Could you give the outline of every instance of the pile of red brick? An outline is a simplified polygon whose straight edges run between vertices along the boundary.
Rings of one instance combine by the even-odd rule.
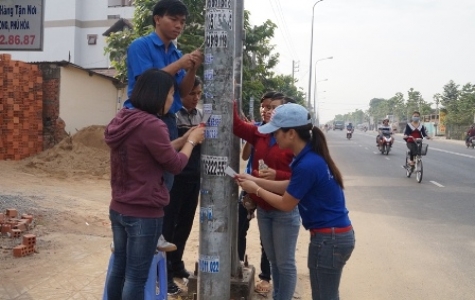
[[[32,225],[33,220],[33,216],[29,214],[22,214],[20,218],[16,209],[6,209],[6,213],[0,213],[0,220],[1,234],[7,236],[11,238],[19,238],[23,235],[23,239],[22,244],[14,247],[13,252],[14,257],[21,257],[35,253],[36,243],[36,236],[33,234],[23,234],[29,230]]]
[[[12,61],[10,54],[0,54],[0,90],[0,160],[19,160],[43,151],[43,87],[42,89],[43,78],[38,66],[18,61]]]

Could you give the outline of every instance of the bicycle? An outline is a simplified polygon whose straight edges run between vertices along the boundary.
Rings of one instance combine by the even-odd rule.
[[[416,179],[419,184],[422,180],[423,175],[423,171],[422,156],[426,156],[428,148],[428,144],[423,144],[422,142],[422,138],[417,138],[413,140],[416,144],[417,148],[417,152],[415,156],[415,161],[414,165],[410,165],[409,163],[410,159],[410,151],[408,148],[406,152],[405,163],[406,164],[402,167],[406,170],[406,175],[409,179],[411,177],[412,173],[416,173]]]

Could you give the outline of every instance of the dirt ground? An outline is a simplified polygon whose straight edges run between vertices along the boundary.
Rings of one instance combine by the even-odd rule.
[[[100,126],[92,126],[82,130],[64,140],[54,148],[19,162],[0,161],[0,211],[4,212],[6,208],[15,208],[21,213],[34,214],[36,226],[30,232],[37,235],[37,253],[23,258],[13,258],[11,248],[21,242],[4,237],[0,237],[0,299],[101,299],[110,251],[111,232],[108,217],[108,206],[110,198],[108,149],[102,140],[104,127]],[[311,299],[306,260],[308,233],[301,229],[297,249],[298,286],[294,299]],[[256,266],[256,274],[260,271],[258,267],[260,254],[259,235],[255,218],[248,233],[248,253],[250,264]],[[191,271],[198,256],[199,224],[197,216],[194,227],[185,251],[185,264]],[[182,286],[185,292],[176,299],[186,298],[186,286]],[[266,299],[256,294],[252,299]]]

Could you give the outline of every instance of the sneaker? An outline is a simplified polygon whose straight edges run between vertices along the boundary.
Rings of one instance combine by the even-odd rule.
[[[185,269],[184,268],[178,271],[174,271],[173,273],[174,277],[179,278],[188,278],[190,277],[190,273]]]
[[[177,250],[177,246],[176,245],[165,240],[165,239],[162,234],[159,238],[157,245],[157,249],[160,251],[167,252],[171,252]]]
[[[167,293],[169,295],[176,295],[180,293],[181,291],[181,289],[176,285],[174,281],[168,282]]]

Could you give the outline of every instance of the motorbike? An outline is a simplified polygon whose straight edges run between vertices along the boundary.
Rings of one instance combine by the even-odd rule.
[[[391,135],[387,134],[383,134],[382,138],[379,141],[379,143],[378,148],[382,155],[383,154],[388,155],[392,147],[392,139]]]
[[[466,147],[469,148],[475,149],[475,137],[469,137],[466,141]]]
[[[347,130],[346,136],[348,140],[350,140],[352,136],[352,130]]]

